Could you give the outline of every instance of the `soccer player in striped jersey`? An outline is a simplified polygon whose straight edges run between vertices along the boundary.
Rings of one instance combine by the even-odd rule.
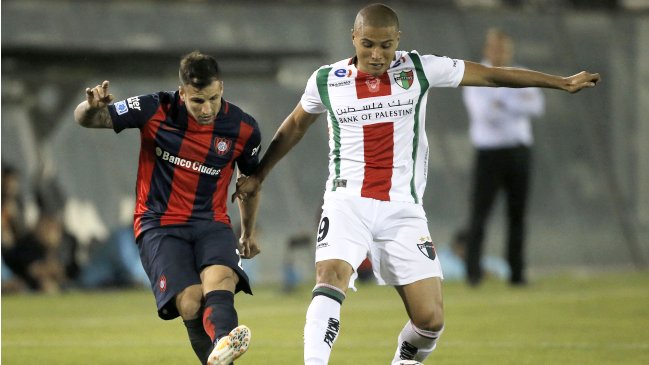
[[[239,326],[233,295],[240,290],[251,294],[249,280],[241,265],[241,258],[252,258],[261,251],[255,237],[255,223],[258,205],[257,197],[239,202],[241,221],[241,238],[236,239],[227,210],[227,191],[236,165],[240,174],[253,174],[258,167],[261,136],[258,125],[254,118],[223,98],[223,86],[217,61],[212,57],[196,51],[182,57],[179,71],[180,85],[178,90],[131,97],[113,104],[108,81],[86,90],[86,98],[75,110],[75,118],[80,125],[91,128],[112,128],[118,133],[127,127],[140,129],[141,145],[136,185],[135,233],[142,263],[150,279],[160,318],[167,320],[181,316],[187,329],[191,345],[202,364],[217,365],[229,364],[246,351],[250,340],[250,331],[245,325]]]
[[[239,179],[234,197],[253,200],[272,167],[296,144],[319,115],[326,112],[329,132],[329,171],[320,224],[316,240],[316,281],[304,328],[304,360],[307,365],[326,364],[341,327],[340,310],[348,288],[353,286],[355,270],[369,253],[379,283],[393,285],[402,299],[409,319],[398,336],[397,348],[392,359],[393,364],[403,359],[422,361],[433,351],[444,327],[442,297],[442,272],[427,225],[422,203],[426,180],[428,151],[424,122],[428,89],[435,87],[455,87],[462,85],[499,87],[544,87],[576,92],[585,87],[594,87],[600,75],[582,72],[567,78],[528,70],[492,67],[461,60],[398,50],[400,35],[398,17],[392,9],[382,4],[372,4],[361,9],[356,17],[351,36],[356,55],[314,71],[299,103],[278,129],[255,174]]]

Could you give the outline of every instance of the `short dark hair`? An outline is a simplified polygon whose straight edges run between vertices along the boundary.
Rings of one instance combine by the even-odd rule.
[[[354,24],[354,29],[356,29],[363,25],[367,25],[375,27],[389,27],[394,26],[399,31],[399,21],[396,12],[390,7],[384,4],[378,3],[374,3],[362,8],[357,14]]]
[[[206,55],[198,51],[194,51],[182,57],[180,63],[179,74],[180,82],[184,85],[190,85],[199,89],[205,88],[213,82],[220,79],[220,71],[217,61],[212,56]]]

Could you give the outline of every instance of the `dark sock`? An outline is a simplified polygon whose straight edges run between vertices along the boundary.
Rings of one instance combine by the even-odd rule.
[[[201,317],[195,319],[183,321],[187,331],[192,348],[203,365],[207,364],[207,359],[212,350],[213,344],[211,339],[205,331]]]
[[[212,343],[216,343],[222,337],[228,335],[230,331],[238,325],[238,318],[237,313],[234,307],[234,293],[226,290],[215,290],[206,294],[205,299],[205,307],[203,315],[203,327],[211,339]]]

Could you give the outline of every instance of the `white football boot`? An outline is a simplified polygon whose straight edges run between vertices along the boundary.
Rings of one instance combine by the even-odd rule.
[[[246,325],[240,325],[232,330],[227,336],[225,336],[218,340],[217,344],[208,358],[207,365],[228,365],[245,353],[249,346],[251,338],[251,331]]]

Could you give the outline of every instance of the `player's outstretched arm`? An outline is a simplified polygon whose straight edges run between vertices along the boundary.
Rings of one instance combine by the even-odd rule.
[[[236,190],[232,197],[233,202],[237,198],[245,200],[249,197],[253,196],[261,189],[261,185],[264,180],[273,167],[300,141],[308,129],[318,118],[318,114],[312,114],[305,112],[299,102],[296,107],[280,126],[271,141],[267,150],[262,159],[256,172],[252,175],[246,177],[242,177],[237,180]]]
[[[531,70],[515,68],[501,67],[490,67],[469,61],[465,61],[465,70],[463,79],[460,85],[465,86],[509,87],[532,87],[549,88],[563,90],[574,94],[584,88],[594,87],[600,80],[600,75],[597,73],[591,73],[584,71],[568,77],[553,75]]]
[[[105,81],[100,85],[98,85],[93,88],[86,88],[86,100],[80,103],[74,111],[74,115],[75,119],[81,126],[89,128],[111,128],[113,127],[111,118],[108,111],[107,105],[113,101],[113,95],[109,93],[109,81]]]
[[[258,193],[250,196],[245,199],[239,199],[238,203],[240,212],[241,222],[241,236],[239,239],[239,248],[242,258],[250,259],[259,254],[261,250],[255,233],[256,225],[256,219],[258,211],[260,196]],[[243,176],[239,174],[238,182]]]

